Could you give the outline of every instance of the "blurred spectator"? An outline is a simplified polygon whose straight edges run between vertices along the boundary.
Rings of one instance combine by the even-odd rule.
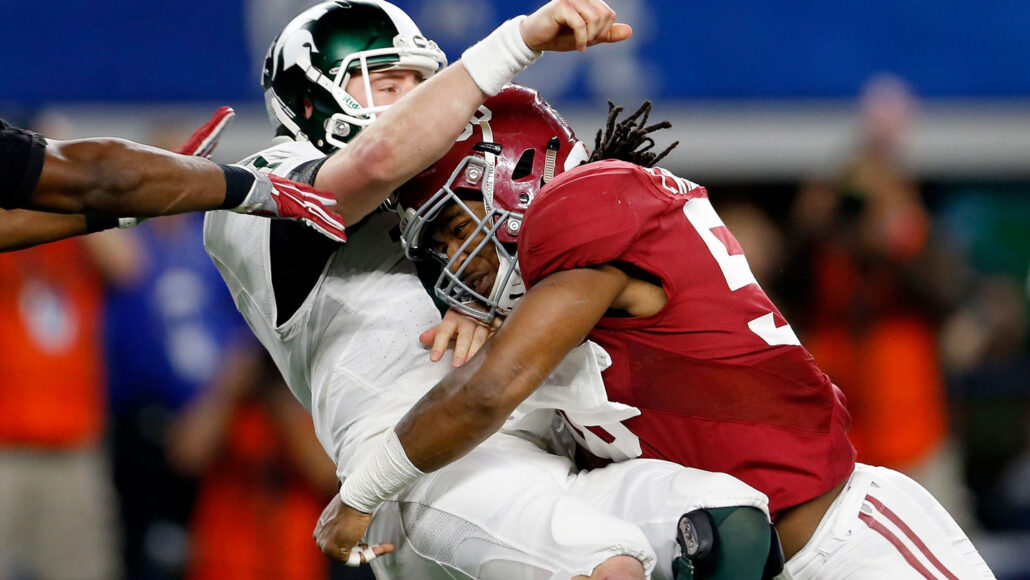
[[[108,459],[102,444],[105,421],[104,370],[100,336],[101,321],[103,252],[97,252],[97,236],[78,240],[69,240],[0,256],[0,353],[0,409],[4,409],[0,425],[0,578],[108,579],[120,577],[116,517],[117,510],[110,478]]]
[[[68,240],[0,256],[0,353],[0,409],[4,410],[0,423],[0,578],[110,579],[121,577],[116,503],[103,436],[107,421],[104,361],[101,344],[102,296],[104,280],[122,276],[132,264],[107,235],[99,234],[84,238]],[[69,122],[61,114],[53,113],[40,116],[32,123],[38,131],[63,139],[69,134]]]
[[[268,356],[251,353],[231,358],[221,381],[204,393],[177,419],[169,443],[170,458],[182,470],[200,478],[200,492],[192,520],[193,550],[187,578],[198,580],[233,578],[241,580],[267,578],[304,580],[328,577],[329,562],[312,541],[312,531],[325,503],[338,490],[334,466],[319,444],[309,415],[288,390]]]
[[[949,235],[949,249],[974,265],[977,281],[944,326],[942,337],[944,360],[951,388],[958,402],[956,420],[963,440],[967,482],[976,495],[976,514],[986,528],[994,530],[1030,530],[1030,368],[1030,355],[1027,265],[1030,261],[1030,198],[1025,187],[960,186],[952,191],[939,212]]]
[[[123,560],[128,579],[155,580],[181,578],[190,552],[187,526],[194,500],[195,482],[171,469],[165,457],[169,421],[192,399],[221,377],[224,362],[239,350],[249,351],[257,348],[202,245],[202,214],[188,214],[151,220],[133,229],[107,233],[122,256],[121,275],[110,278],[106,298],[105,342],[108,359],[113,467],[124,529]],[[188,130],[165,123],[157,125],[148,140],[157,146],[172,150],[187,139]]]
[[[189,546],[186,529],[193,502],[195,483],[171,470],[164,457],[169,420],[194,397],[221,376],[223,363],[237,349],[257,349],[203,248],[201,215],[185,215],[152,220],[132,230],[117,232],[121,248],[133,248],[136,261],[130,273],[109,285],[107,300],[106,341],[110,372],[113,457],[125,534],[125,563],[128,577],[146,579],[178,578],[185,568]]]
[[[931,241],[932,223],[918,186],[903,164],[902,153],[917,105],[906,83],[892,76],[872,78],[863,91],[860,147],[835,176],[804,185],[793,207],[792,232],[804,275],[791,277],[809,286],[810,293],[798,286],[789,295],[801,300],[793,309],[807,348],[847,397],[853,420],[850,435],[861,462],[883,465],[907,473],[928,488],[965,527],[969,525],[963,492],[948,442],[949,428],[946,391],[938,353],[938,324],[961,288],[961,270],[946,261]]]

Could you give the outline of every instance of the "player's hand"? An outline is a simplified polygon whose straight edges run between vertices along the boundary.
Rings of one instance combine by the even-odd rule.
[[[240,166],[256,175],[256,179],[250,191],[241,205],[232,211],[241,213],[299,220],[331,239],[338,242],[346,241],[345,225],[342,217],[328,208],[336,204],[336,198],[331,194],[317,190],[309,185],[295,182],[273,175],[262,173],[251,168]]]
[[[222,134],[235,114],[231,107],[222,106],[212,116],[209,121],[193,132],[184,145],[175,151],[180,154],[210,158],[219,141]]]
[[[358,511],[344,504],[338,493],[321,513],[313,535],[318,546],[325,555],[344,562],[347,566],[356,567],[368,562],[378,556],[395,551],[395,546],[389,543],[370,545],[360,542],[371,521],[372,515]]]
[[[615,22],[616,14],[603,0],[553,0],[525,18],[521,25],[522,38],[531,49],[539,51],[567,51],[576,50],[583,51],[589,46],[600,43],[612,43],[628,39],[632,34],[632,30],[628,25]]]
[[[441,360],[444,353],[453,340],[454,344],[454,351],[452,359],[452,367],[456,368],[463,364],[478,352],[485,342],[496,330],[500,325],[501,317],[495,317],[494,322],[489,325],[473,318],[461,314],[454,310],[448,310],[445,314],[441,323],[422,333],[419,338],[421,344],[431,348],[430,353],[431,361],[436,362]]]

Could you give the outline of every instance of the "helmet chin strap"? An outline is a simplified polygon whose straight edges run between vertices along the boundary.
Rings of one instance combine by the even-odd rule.
[[[498,273],[491,291],[490,296],[497,298],[496,308],[498,313],[504,316],[508,315],[522,296],[527,292],[517,262],[517,257],[499,256],[499,263]]]

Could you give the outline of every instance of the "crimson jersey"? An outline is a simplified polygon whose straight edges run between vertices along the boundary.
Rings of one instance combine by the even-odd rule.
[[[563,173],[542,190],[525,215],[519,242],[519,263],[526,283],[530,286],[553,272],[614,262],[629,263],[660,279],[669,301],[655,316],[637,318],[603,317],[588,337],[605,348],[613,360],[603,375],[610,400],[638,407],[642,414],[622,422],[638,439],[644,457],[665,459],[688,466],[732,474],[769,496],[772,513],[817,497],[847,478],[854,468],[855,451],[845,435],[850,421],[842,394],[821,371],[754,278],[739,245],[713,209],[704,188],[659,169],[648,169],[622,162],[606,160]]]

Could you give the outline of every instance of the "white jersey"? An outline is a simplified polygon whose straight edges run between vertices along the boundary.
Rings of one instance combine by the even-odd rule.
[[[332,255],[314,288],[291,318],[278,326],[276,302],[271,282],[269,240],[271,220],[224,211],[208,212],[204,223],[205,246],[225,280],[241,313],[280,369],[290,389],[312,415],[319,441],[337,464],[340,475],[346,475],[364,441],[395,425],[401,416],[450,370],[448,364],[428,364],[428,353],[417,344],[419,334],[440,322],[440,315],[406,259],[388,234],[396,218],[379,214],[349,236],[348,242]],[[289,141],[275,146],[243,161],[252,164],[260,157],[276,174],[285,176],[301,164],[324,156],[309,143]]]
[[[348,241],[330,257],[317,283],[296,312],[287,321],[277,325],[277,308],[271,280],[270,220],[226,211],[208,212],[204,226],[205,245],[251,329],[271,355],[294,395],[311,413],[319,441],[337,465],[339,475],[346,476],[365,447],[360,444],[394,426],[413,404],[451,370],[448,362],[429,363],[427,350],[418,344],[418,335],[440,322],[440,315],[398,244],[391,240],[389,234],[397,219],[389,214],[376,214],[354,232],[348,232]],[[585,345],[573,352],[545,384],[520,406],[505,426],[505,431],[526,434],[538,439],[548,438],[554,409],[560,407],[584,425],[613,424],[639,413],[635,408],[608,402],[599,369],[606,357],[597,345]],[[286,176],[302,164],[325,156],[308,142],[285,141],[245,159],[242,163],[269,169],[276,175]],[[639,444],[630,443],[619,455],[623,459],[640,455]]]

